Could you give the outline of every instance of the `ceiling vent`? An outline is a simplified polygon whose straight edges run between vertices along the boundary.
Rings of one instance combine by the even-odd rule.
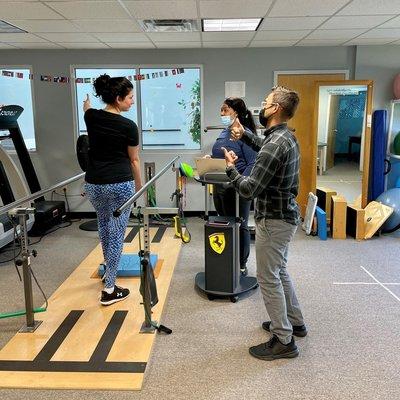
[[[197,20],[181,19],[169,19],[165,20],[147,20],[139,21],[142,27],[145,32],[190,32],[199,31],[199,26]]]

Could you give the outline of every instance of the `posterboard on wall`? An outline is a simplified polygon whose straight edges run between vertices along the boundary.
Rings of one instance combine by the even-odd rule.
[[[246,82],[244,81],[226,81],[225,84],[225,98],[233,97],[244,98],[245,96],[245,90]]]

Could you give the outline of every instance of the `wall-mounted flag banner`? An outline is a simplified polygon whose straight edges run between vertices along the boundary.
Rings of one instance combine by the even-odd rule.
[[[45,75],[41,75],[40,80],[46,82],[52,82],[52,80],[53,80],[51,76]]]
[[[54,77],[53,80],[55,83],[68,83],[70,82],[70,78],[62,76],[57,76],[59,77]]]
[[[71,82],[71,80],[77,84],[90,84],[94,83],[97,77],[79,77],[79,78],[63,76],[37,75],[35,74],[36,77],[40,78],[40,81],[45,82],[63,83],[63,84]],[[154,79],[177,75],[178,74],[184,73],[184,68],[175,68],[173,69],[150,73],[130,75],[126,77],[129,81],[133,81]],[[28,74],[24,75],[24,73],[7,70],[1,70],[1,76],[5,77],[22,79],[26,77],[31,80],[35,79],[34,78],[34,74]]]

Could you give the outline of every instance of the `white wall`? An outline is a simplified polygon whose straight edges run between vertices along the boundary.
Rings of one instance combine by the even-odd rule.
[[[201,64],[203,68],[203,126],[219,124],[219,109],[224,97],[225,81],[246,81],[246,103],[250,106],[258,106],[273,84],[273,72],[279,70],[315,70],[350,69],[350,78],[354,77],[355,47],[297,47],[291,48],[206,49],[165,50],[0,50],[0,65],[31,65],[35,75],[69,76],[70,72],[70,65],[100,65],[105,66],[135,64],[162,66],[186,64]],[[47,187],[80,172],[75,153],[75,140],[73,120],[73,102],[70,86],[42,82],[34,80],[35,116],[35,125],[37,144],[37,151],[32,158],[43,188]],[[173,174],[167,174],[157,185],[158,205],[163,206],[171,205],[169,198],[174,186],[175,178]],[[188,210],[203,210],[203,191],[199,184],[189,183],[187,189],[188,198],[186,202]],[[181,152],[182,161],[194,164],[194,157],[209,152],[218,132],[210,131],[202,136],[202,152]],[[148,150],[141,153],[142,161],[155,161],[158,170],[177,152]],[[87,211],[92,210],[87,201],[79,196],[82,188],[81,183],[70,186],[69,193],[78,196],[69,198],[71,209],[77,211]]]

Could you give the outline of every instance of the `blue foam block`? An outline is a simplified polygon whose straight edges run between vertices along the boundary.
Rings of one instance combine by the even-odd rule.
[[[136,276],[140,276],[140,260],[138,254],[122,254],[118,268],[117,276],[121,277]],[[158,257],[156,254],[150,254],[150,263],[153,269],[157,263]],[[100,264],[98,271],[98,275],[101,276],[104,274],[104,264]]]
[[[321,240],[327,240],[327,225],[326,212],[321,209],[321,208],[317,206],[315,211],[317,218],[317,227],[318,235]]]
[[[371,147],[371,156],[370,172],[368,194],[368,200],[371,201],[375,200],[385,189],[385,171],[386,167],[385,162],[387,142],[387,110],[375,110],[372,115]]]

